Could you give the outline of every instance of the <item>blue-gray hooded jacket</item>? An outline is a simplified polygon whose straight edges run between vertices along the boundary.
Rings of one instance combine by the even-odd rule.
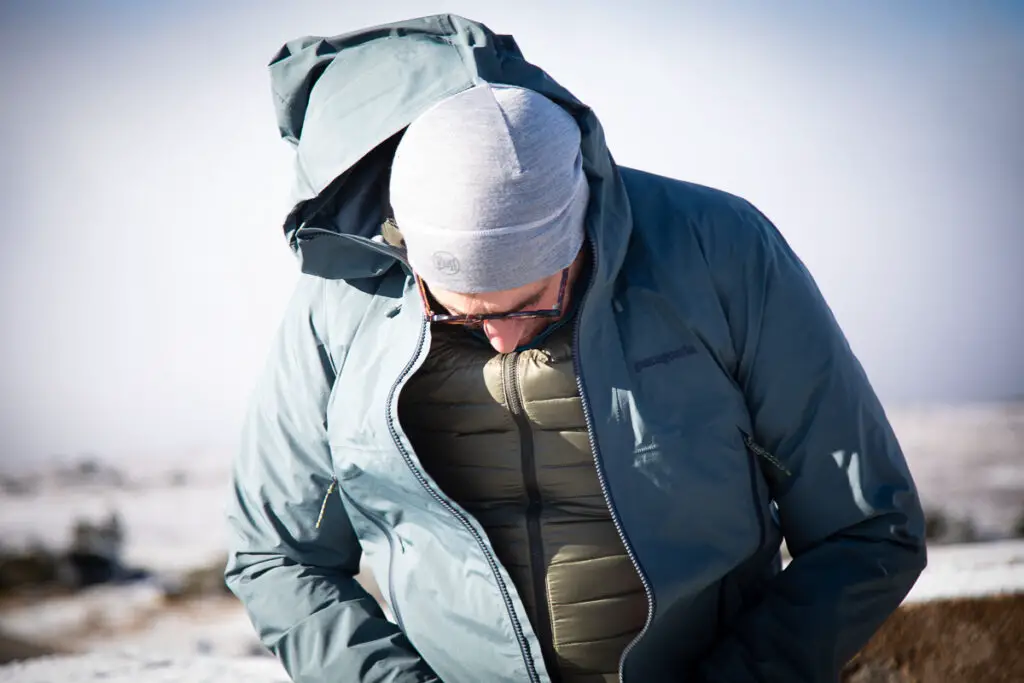
[[[513,40],[459,17],[446,15],[413,20],[328,39],[308,38],[288,43],[270,65],[281,134],[296,147],[297,198],[284,229],[304,272],[251,405],[234,474],[227,583],[244,603],[264,643],[278,655],[294,680],[309,683],[373,682],[536,683],[550,681],[524,607],[481,527],[426,475],[397,419],[397,394],[424,359],[431,339],[418,294],[400,253],[378,240],[389,160],[403,129],[432,103],[484,80],[533,88],[565,107],[579,123],[591,199],[585,223],[593,258],[589,283],[573,325],[576,369],[597,468],[613,516],[647,591],[650,611],[646,628],[622,657],[621,676],[630,683],[830,681],[904,597],[925,564],[922,511],[907,465],[881,406],[810,275],[773,225],[748,202],[723,192],[615,166],[594,113],[522,56]],[[397,622],[390,621],[355,580],[361,557],[372,567]],[[783,535],[795,559],[780,572],[777,552]]]

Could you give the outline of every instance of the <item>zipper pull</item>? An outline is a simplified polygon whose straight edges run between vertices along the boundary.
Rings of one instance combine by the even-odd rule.
[[[792,476],[792,474],[779,459],[766,449],[754,441],[752,437],[742,430],[740,430],[745,444],[749,451],[770,463],[778,470],[786,476]]]
[[[332,478],[331,482],[324,497],[316,523],[315,528],[319,530],[326,510],[327,503],[330,496],[336,488],[338,483],[336,478]]]

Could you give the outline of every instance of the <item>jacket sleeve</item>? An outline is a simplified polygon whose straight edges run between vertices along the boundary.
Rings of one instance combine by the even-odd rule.
[[[808,271],[767,218],[743,201],[723,226],[726,236],[717,238],[717,281],[736,351],[735,378],[745,394],[756,443],[767,452],[765,472],[793,562],[770,581],[762,599],[735,619],[727,635],[698,667],[697,680],[707,683],[824,683],[838,680],[840,669],[866,642],[903,600],[926,564],[923,515],[916,489],[896,437],[865,374]]]
[[[325,501],[323,523],[317,528],[321,507],[333,477],[325,423],[325,411],[335,374],[321,336],[325,281],[304,275],[293,297],[270,358],[251,401],[233,471],[233,490],[228,502],[229,554],[225,575],[228,587],[241,599],[263,643],[279,658],[292,679],[298,683],[418,683],[438,681],[398,627],[387,620],[375,600],[355,580],[362,551],[340,501]]]

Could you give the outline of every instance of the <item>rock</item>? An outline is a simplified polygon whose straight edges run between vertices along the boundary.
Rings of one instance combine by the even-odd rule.
[[[70,550],[62,559],[65,568],[61,575],[70,578],[74,587],[79,588],[105,583],[137,581],[149,577],[149,572],[143,570],[126,567],[121,560],[125,539],[124,525],[118,512],[112,512],[105,521],[98,523],[82,520],[76,522],[73,529],[73,538]]]
[[[1013,526],[1012,533],[1015,538],[1019,538],[1024,539],[1024,509],[1022,509]]]
[[[4,475],[0,475],[0,493],[13,497],[18,496],[26,497],[34,495],[38,493],[40,488],[41,478],[37,475],[31,474],[26,476]]]
[[[71,552],[106,558],[111,561],[116,560],[121,554],[124,545],[125,537],[124,527],[120,515],[112,511],[105,522],[95,523],[85,520],[78,520],[73,526]]]
[[[83,487],[102,488],[123,488],[127,483],[126,476],[116,468],[103,462],[97,455],[85,455],[75,460],[55,467],[51,473],[53,482],[60,488],[78,488]]]
[[[175,488],[181,488],[187,486],[190,478],[188,473],[184,470],[175,470],[168,474],[167,481],[168,485]]]
[[[207,597],[231,595],[224,579],[224,571],[226,563],[226,556],[213,562],[206,567],[195,569],[187,572],[183,575],[164,582],[163,587],[167,599],[173,602]]]
[[[123,583],[147,578],[150,572],[125,566],[120,560],[126,536],[120,516],[114,512],[103,522],[97,523],[82,519],[76,521],[72,530],[72,539],[69,549],[63,553],[38,546],[30,546],[26,548],[0,548],[0,595],[29,590],[58,591],[75,590],[94,585],[114,582]]]
[[[273,653],[271,652],[259,642],[255,642],[247,649],[247,655],[255,657],[274,657]]]
[[[979,535],[973,522],[969,519],[951,517],[942,511],[930,510],[925,512],[925,533],[930,545],[945,545],[971,543],[979,541]]]
[[[12,662],[50,655],[59,654],[59,650],[49,646],[28,641],[0,631],[0,665]]]
[[[57,582],[59,574],[59,558],[45,549],[37,547],[31,547],[22,551],[5,549],[0,549],[0,595],[28,587],[52,585]]]

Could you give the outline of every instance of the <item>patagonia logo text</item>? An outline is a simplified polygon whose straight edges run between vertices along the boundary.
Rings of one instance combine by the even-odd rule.
[[[687,344],[679,348],[640,360],[634,363],[634,370],[638,372],[653,366],[669,363],[674,360],[690,356],[696,354],[697,350],[695,346]]]

